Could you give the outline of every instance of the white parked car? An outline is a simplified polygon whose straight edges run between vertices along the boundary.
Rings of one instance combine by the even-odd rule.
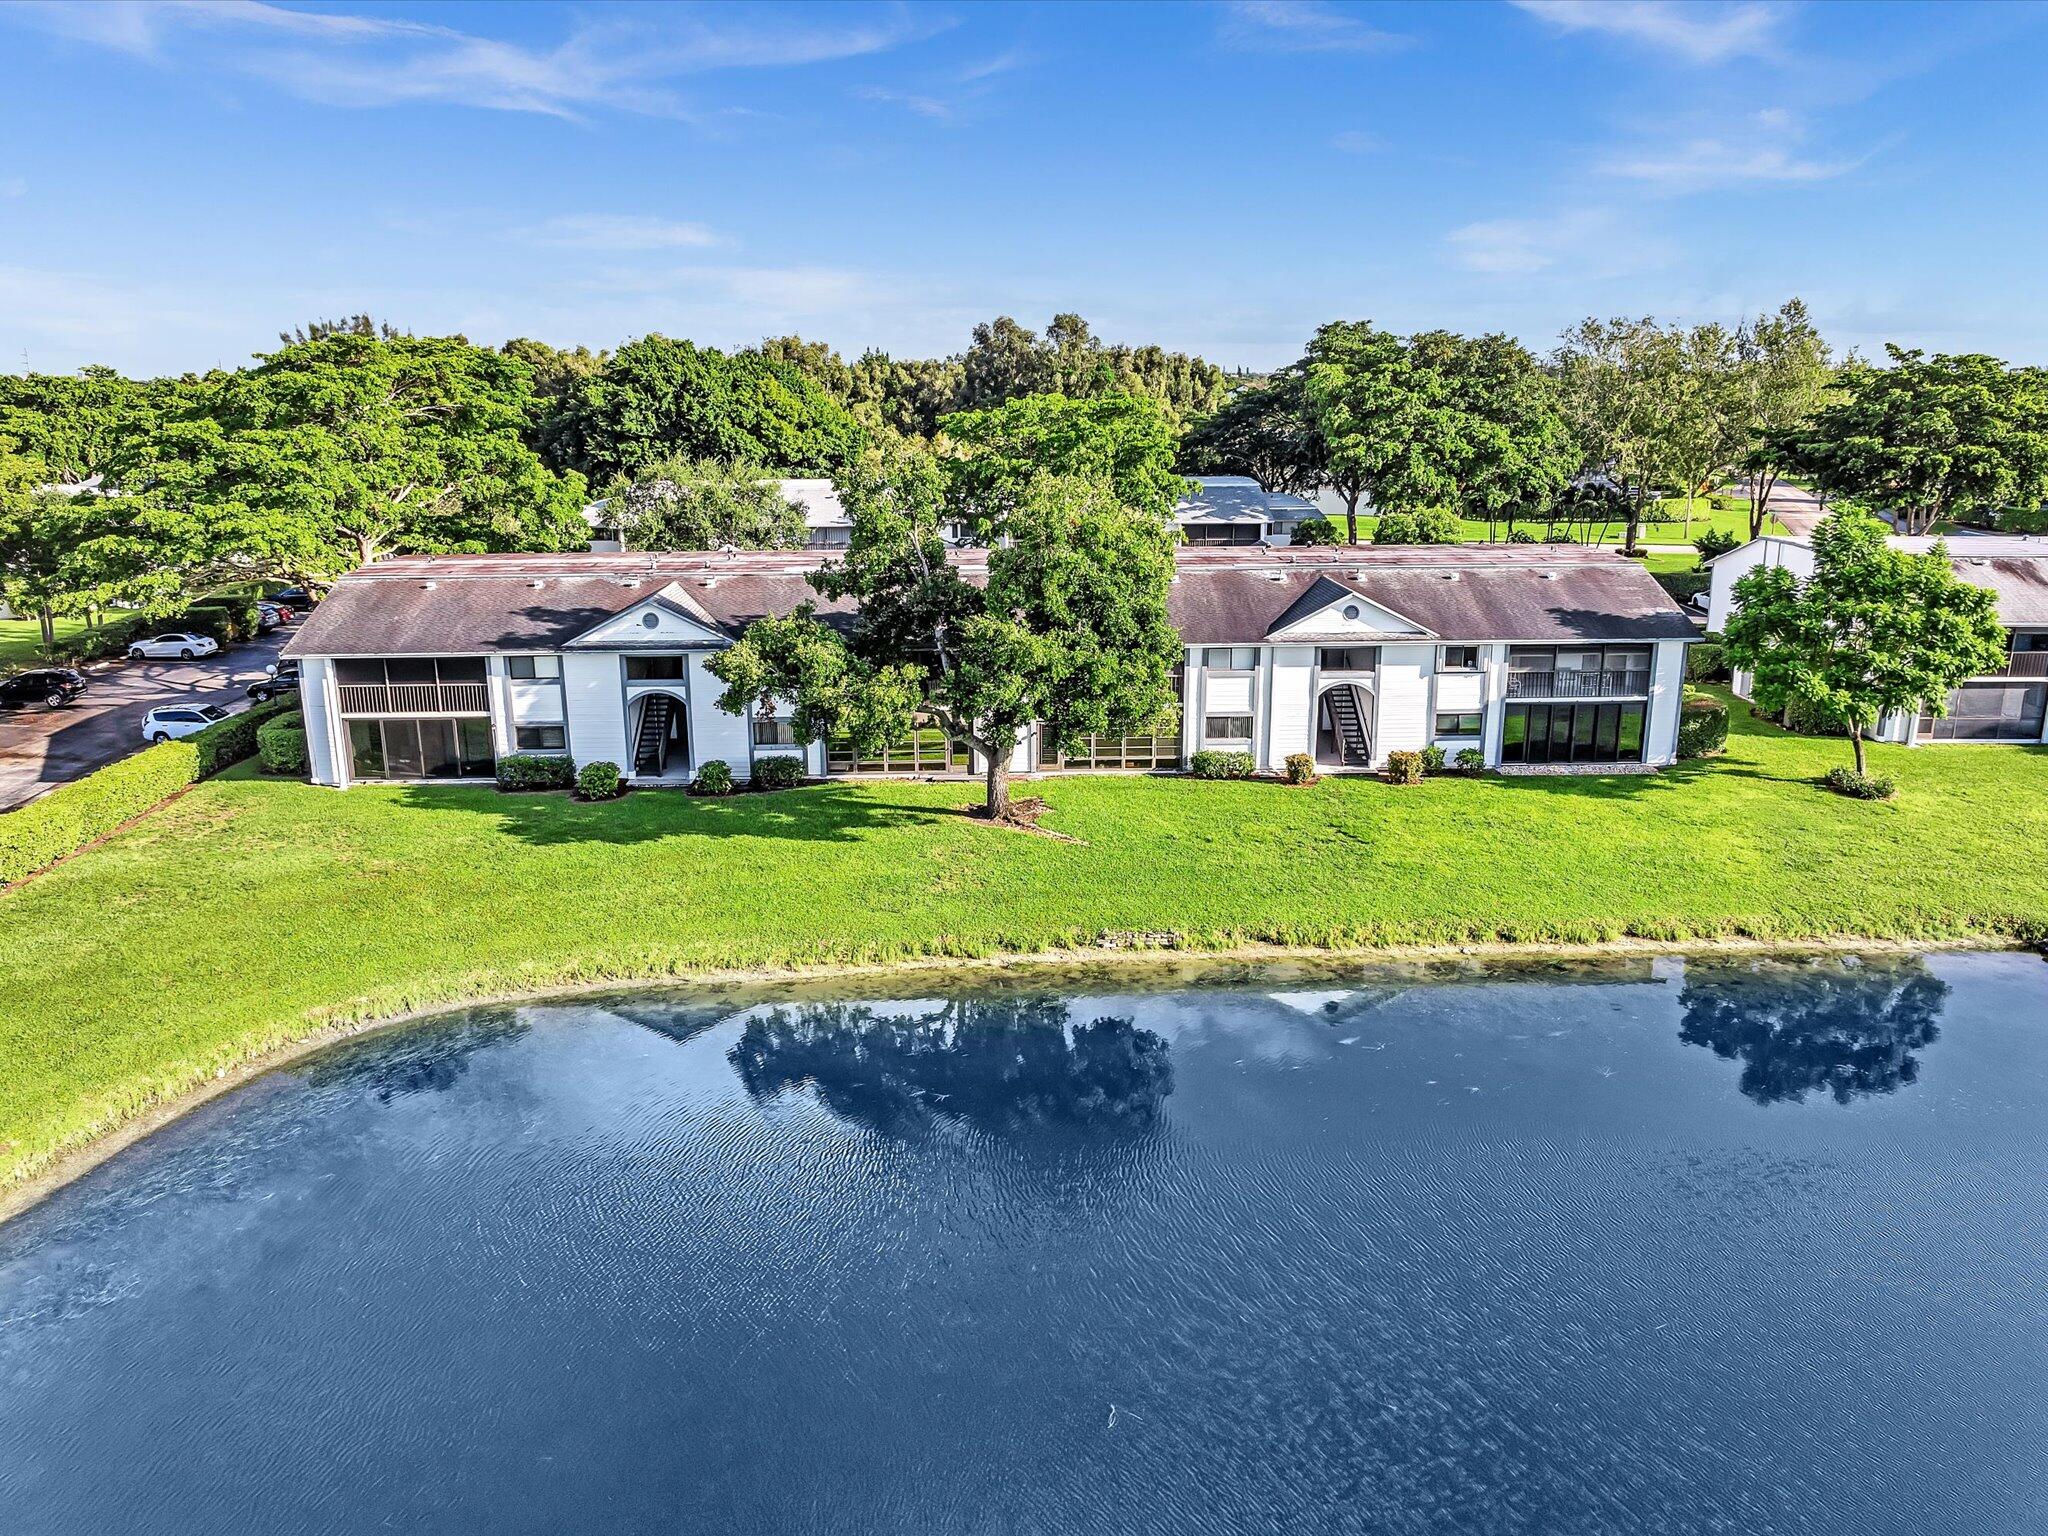
[[[219,649],[218,642],[207,636],[183,632],[168,632],[131,643],[128,652],[129,659],[172,658],[191,660],[216,653]]]
[[[142,722],[142,734],[145,740],[158,743],[194,734],[219,721],[228,718],[230,711],[220,705],[192,705],[188,706],[160,706],[149,711]]]

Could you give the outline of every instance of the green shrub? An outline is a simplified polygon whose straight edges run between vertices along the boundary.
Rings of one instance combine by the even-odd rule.
[[[1345,542],[1345,530],[1328,517],[1318,515],[1297,524],[1291,541],[1297,545],[1315,546],[1320,545],[1336,545]]]
[[[210,774],[252,754],[260,725],[294,704],[251,710],[188,737],[155,745],[58,788],[34,802],[0,816],[0,885],[13,883],[70,854]]]
[[[1244,752],[1228,752],[1205,750],[1196,752],[1189,760],[1189,772],[1193,777],[1205,779],[1243,779],[1253,777],[1257,768],[1251,754]]]
[[[1388,512],[1378,518],[1371,541],[1379,545],[1415,545],[1450,544],[1460,542],[1461,524],[1455,513],[1444,507],[1427,507],[1411,512]]]
[[[1424,776],[1424,759],[1422,753],[1414,751],[1396,751],[1389,753],[1386,770],[1389,781],[1396,784],[1420,784]]]
[[[1728,707],[1720,700],[1705,694],[1687,694],[1681,708],[1677,741],[1677,754],[1680,759],[1700,758],[1720,751],[1725,747],[1729,729]]]
[[[571,788],[574,782],[576,768],[567,756],[514,753],[498,758],[496,764],[496,782],[499,789],[506,792],[528,792]]]
[[[806,776],[802,759],[792,755],[777,754],[762,758],[753,765],[752,783],[755,788],[763,790],[783,790],[800,785]]]
[[[1839,794],[1865,800],[1884,800],[1892,798],[1896,790],[1895,780],[1891,776],[1858,773],[1851,768],[1838,767],[1828,770],[1823,777],[1824,786]]]
[[[264,772],[278,775],[305,776],[309,773],[309,752],[306,735],[300,718],[274,720],[259,728],[256,738],[258,759]]]
[[[1710,639],[1687,648],[1686,677],[1689,682],[1727,681],[1730,673],[1725,647],[1717,641]]]
[[[1717,529],[1709,529],[1696,537],[1693,542],[1702,562],[1729,552],[1738,547],[1742,541],[1733,532]]]
[[[1295,785],[1305,785],[1315,782],[1317,777],[1314,759],[1308,753],[1295,753],[1287,756],[1284,761],[1286,782]]]
[[[1831,711],[1794,694],[1788,699],[1783,711],[1783,724],[1786,729],[1798,734],[1816,736],[1832,736],[1845,734],[1847,723]]]
[[[700,765],[690,787],[691,793],[707,796],[729,796],[734,790],[734,779],[729,765],[722,760],[712,759]]]
[[[1513,544],[1532,545],[1539,543],[1537,536],[1529,530],[1521,528],[1513,528],[1508,533],[1506,542]]]
[[[1460,773],[1474,774],[1483,771],[1484,759],[1482,751],[1475,748],[1465,748],[1458,752],[1454,760],[1455,767]]]
[[[609,761],[598,760],[583,764],[577,771],[574,786],[577,797],[587,801],[599,801],[617,798],[623,791],[623,781],[619,766]]]
[[[145,620],[139,616],[129,616],[84,631],[58,643],[49,654],[54,661],[73,664],[124,654],[132,640],[145,632]]]
[[[234,621],[230,610],[226,607],[209,603],[191,606],[175,617],[164,621],[164,628],[188,631],[210,637],[223,646],[231,644],[234,639]]]
[[[1422,749],[1421,755],[1424,772],[1429,775],[1443,772],[1446,764],[1446,753],[1441,747],[1433,744]]]
[[[1682,605],[1688,603],[1711,585],[1711,573],[1696,569],[1675,572],[1653,572],[1652,577],[1674,600]]]

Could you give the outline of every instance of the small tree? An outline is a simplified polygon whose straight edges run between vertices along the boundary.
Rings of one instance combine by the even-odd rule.
[[[1833,371],[1828,344],[1811,322],[1803,302],[1794,297],[1775,313],[1747,321],[1737,330],[1735,390],[1738,411],[1734,431],[1735,462],[1750,477],[1752,496],[1748,533],[1752,540],[1762,537],[1769,516],[1768,501],[1787,465],[1783,447],[1788,435],[1796,438],[1825,401]]]
[[[720,707],[739,713],[778,698],[790,702],[796,731],[806,738],[846,736],[862,751],[878,751],[923,715],[974,746],[986,764],[986,815],[999,820],[1009,812],[1009,763],[1021,730],[1038,720],[1056,750],[1070,750],[1089,734],[1126,734],[1154,724],[1174,707],[1170,673],[1182,650],[1167,610],[1174,533],[1164,516],[1121,500],[1102,480],[1041,473],[991,515],[950,495],[945,471],[925,454],[908,453],[841,486],[854,525],[847,557],[810,578],[821,594],[859,603],[850,642],[818,620],[808,604],[793,615],[759,620],[707,665],[725,686]],[[949,561],[941,529],[964,516],[991,546],[986,587],[969,583]]]
[[[1865,736],[1887,712],[1921,708],[1944,713],[1949,692],[1967,678],[1994,670],[2004,662],[2006,641],[1991,592],[1958,580],[1941,545],[1926,555],[1909,554],[1889,547],[1885,525],[1858,511],[1839,511],[1822,520],[1813,537],[1815,570],[1803,581],[1783,567],[1759,567],[1739,579],[1733,592],[1740,606],[1725,625],[1724,646],[1730,664],[1754,673],[1757,698],[1771,708],[1796,698],[1844,722],[1858,774],[1865,773]]]
[[[712,550],[730,546],[749,549],[797,548],[806,544],[807,526],[802,508],[785,498],[764,469],[697,462],[673,456],[658,460],[636,475],[617,479],[606,488],[607,520],[619,527],[628,548],[653,551]]]
[[[1163,405],[1152,398],[1115,392],[1083,400],[1056,393],[1024,396],[991,408],[948,415],[940,422],[944,432],[964,451],[950,466],[953,491],[965,521],[984,525],[1001,521],[1038,477],[1049,474],[1096,481],[1108,486],[1125,503],[1165,518],[1190,487],[1174,467],[1178,444],[1177,433]]]
[[[1567,332],[1553,358],[1567,417],[1580,444],[1584,465],[1614,487],[1621,501],[1627,552],[1639,553],[1639,531],[1655,488],[1677,482],[1683,476],[1682,423],[1687,411],[1686,341],[1682,331],[1664,329],[1650,318],[1601,320],[1589,318]]]
[[[1425,545],[1458,543],[1461,537],[1461,526],[1455,514],[1446,508],[1425,507],[1412,512],[1389,512],[1382,515],[1375,526],[1373,542],[1379,545]]]

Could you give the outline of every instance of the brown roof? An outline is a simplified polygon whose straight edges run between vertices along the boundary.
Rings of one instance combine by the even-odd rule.
[[[1644,640],[1696,638],[1697,628],[1639,564],[1613,553],[1558,547],[1456,546],[1183,549],[1169,600],[1173,618],[1187,644],[1257,643],[1352,593],[1406,618],[1419,634],[1450,641]],[[845,618],[852,605],[820,599],[805,577],[832,557],[830,552],[401,556],[343,576],[285,648],[290,655],[445,654],[553,649],[675,584],[728,635],[737,636],[751,620],[810,601],[825,615]],[[987,551],[956,551],[954,562],[970,580],[986,573]]]
[[[1970,554],[1968,541],[1958,541],[1950,545],[1950,564],[1960,580],[1992,590],[1997,600],[1997,617],[2006,627],[2048,627],[2048,555],[1975,557]]]

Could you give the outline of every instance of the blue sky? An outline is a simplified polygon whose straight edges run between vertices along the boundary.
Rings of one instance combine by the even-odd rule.
[[[2048,9],[2032,7],[1551,0],[1435,6],[1341,5],[282,6],[202,0],[188,4],[0,7],[0,367],[63,370],[96,360],[139,372],[235,365],[304,319],[365,309],[417,331],[609,346],[652,329],[728,346],[787,331],[915,356],[959,350],[973,321],[1007,311],[1033,326],[1071,308],[1111,340],[1154,341],[1255,368],[1288,360],[1320,321],[1364,317],[1397,329],[1507,330],[1540,348],[1586,313],[1731,319],[1801,294],[1835,341],[1874,352],[1885,339],[2048,364]]]

